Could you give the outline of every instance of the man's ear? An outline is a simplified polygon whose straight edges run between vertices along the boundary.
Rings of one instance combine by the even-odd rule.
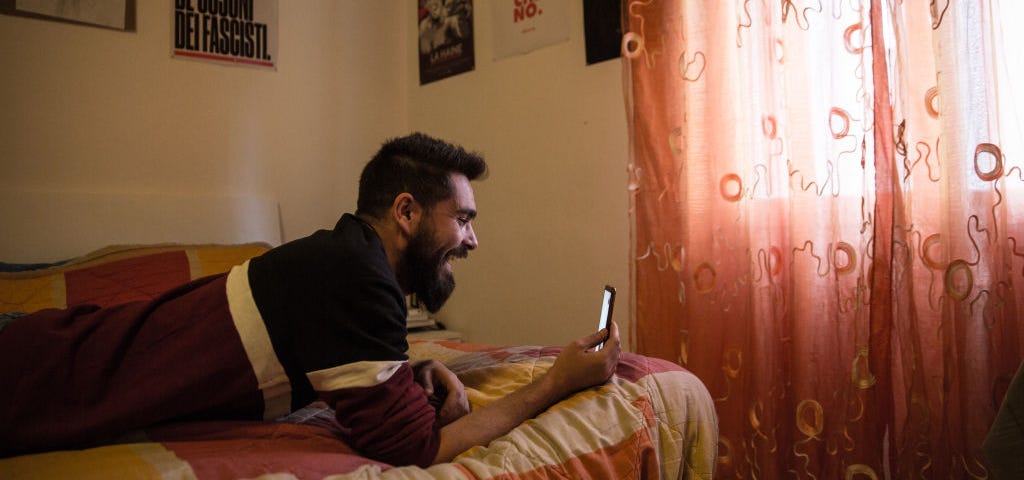
[[[422,214],[422,207],[410,193],[402,193],[395,198],[391,210],[391,214],[401,232],[406,235],[411,237],[416,230]]]

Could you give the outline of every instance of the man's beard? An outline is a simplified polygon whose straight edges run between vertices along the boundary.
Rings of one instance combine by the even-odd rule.
[[[465,247],[454,249],[450,251],[440,250],[433,241],[433,229],[422,225],[418,232],[410,241],[406,255],[406,265],[410,274],[412,291],[429,312],[436,313],[451,295],[455,287],[455,282],[453,274],[444,268],[449,255],[457,257],[465,257],[467,252]]]

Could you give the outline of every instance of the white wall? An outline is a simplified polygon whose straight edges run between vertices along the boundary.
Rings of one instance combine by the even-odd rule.
[[[491,168],[490,178],[477,184],[479,249],[457,265],[458,289],[441,317],[472,342],[499,344],[561,344],[590,332],[596,324],[600,291],[605,282],[618,286],[621,294],[616,317],[624,328],[628,310],[627,142],[618,59],[586,67],[581,2],[571,2],[571,41],[495,62],[489,26],[491,0],[476,0],[476,70],[420,87],[415,42],[415,0],[280,0],[278,71],[272,72],[170,59],[170,2],[138,1],[137,34],[0,14],[0,189],[10,192],[27,191],[258,196],[279,200],[285,240],[301,237],[315,229],[332,226],[340,212],[354,210],[358,171],[385,138],[419,130],[449,139],[486,154]],[[18,251],[0,251],[0,261],[18,261]]]
[[[394,58],[406,42],[402,32],[393,32],[394,19],[403,13],[400,2],[307,0],[300,3],[280,2],[277,72],[170,58],[171,1],[138,1],[137,34],[0,14],[0,190],[246,195],[271,197],[280,203],[284,240],[298,238],[318,228],[331,227],[342,212],[354,209],[358,171],[384,138],[407,131],[406,67]],[[17,261],[18,252],[0,252],[5,261]]]
[[[625,332],[628,315],[629,248],[627,176],[628,141],[621,84],[621,64],[618,58],[586,67],[582,1],[570,2],[570,41],[520,56],[495,60],[490,21],[495,1],[475,0],[476,70],[422,86],[418,82],[416,49],[409,49],[405,56],[409,70],[409,112],[411,128],[455,141],[484,154],[490,164],[490,177],[474,185],[480,217],[474,222],[480,245],[478,250],[456,265],[457,290],[440,316],[450,328],[460,330],[470,342],[498,344],[562,344],[593,331],[597,323],[601,290],[606,282],[617,286],[620,292],[615,317]],[[409,22],[410,35],[415,34],[416,22]]]

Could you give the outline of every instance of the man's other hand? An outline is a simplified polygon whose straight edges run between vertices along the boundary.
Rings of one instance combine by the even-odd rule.
[[[426,360],[413,366],[416,381],[423,389],[429,401],[434,407],[437,413],[436,426],[442,427],[454,421],[470,412],[470,408],[464,385],[453,372],[448,369],[445,365],[435,360]]]

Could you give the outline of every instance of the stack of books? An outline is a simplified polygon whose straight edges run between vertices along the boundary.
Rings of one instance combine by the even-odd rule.
[[[426,310],[418,307],[411,307],[408,309],[407,320],[407,329],[430,327],[436,327],[437,325],[435,321],[431,318]]]

